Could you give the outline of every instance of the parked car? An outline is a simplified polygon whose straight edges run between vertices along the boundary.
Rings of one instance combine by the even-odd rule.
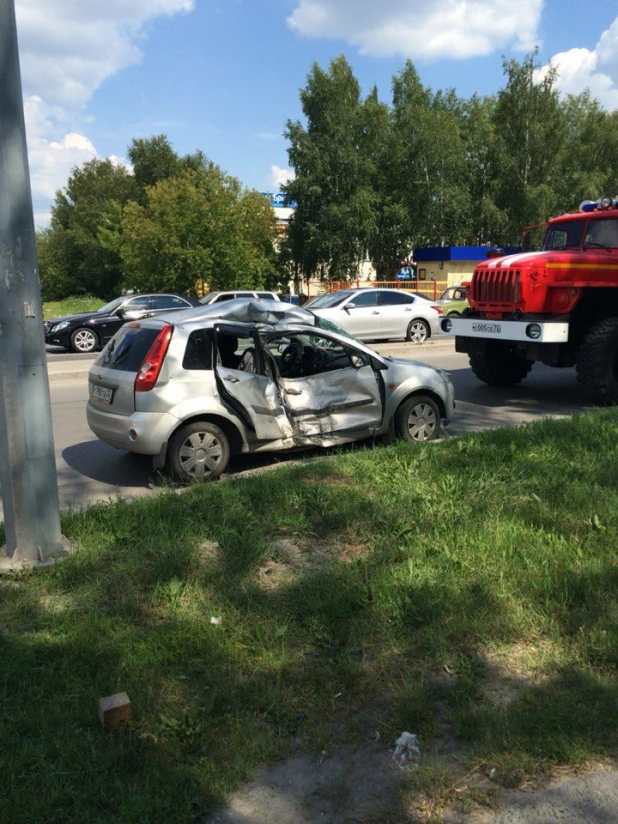
[[[462,286],[453,286],[446,289],[439,299],[439,303],[445,316],[460,316],[465,308],[470,307],[466,295],[466,289]]]
[[[327,318],[349,333],[362,340],[393,339],[403,339],[415,342],[422,342],[439,333],[438,323],[442,310],[437,304],[403,290],[366,288],[343,290],[319,297],[306,304],[307,308],[321,317]]]
[[[282,302],[240,300],[134,322],[123,326],[94,363],[89,372],[88,426],[105,443],[131,452],[153,456],[154,464],[179,480],[214,479],[224,471],[232,454],[319,446],[326,447],[393,432],[413,442],[435,439],[453,414],[454,389],[445,371],[416,362],[381,356],[360,342],[333,330],[333,324],[301,308]]]
[[[200,299],[200,303],[204,305],[241,298],[249,299],[250,298],[255,299],[280,300],[279,296],[276,292],[266,291],[239,290],[235,291],[217,291],[209,292]]]
[[[44,324],[45,344],[59,346],[71,351],[85,353],[92,352],[105,345],[125,322],[178,309],[186,309],[201,305],[197,300],[179,294],[145,294],[118,297],[93,312],[69,315],[48,320]]]

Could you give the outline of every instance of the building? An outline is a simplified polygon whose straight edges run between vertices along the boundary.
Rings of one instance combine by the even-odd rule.
[[[416,264],[416,272],[419,285],[426,281],[434,280],[445,284],[444,288],[454,285],[459,285],[463,281],[471,279],[477,264],[486,259],[488,250],[496,247],[488,246],[440,246],[442,247],[418,248],[414,250],[414,260]],[[505,254],[514,254],[522,250],[518,247],[502,247]]]

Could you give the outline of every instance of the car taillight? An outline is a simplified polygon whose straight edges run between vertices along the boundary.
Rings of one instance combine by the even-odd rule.
[[[439,314],[443,314],[443,308],[440,306],[436,304],[432,304],[431,307],[433,309]]]
[[[150,348],[141,366],[135,381],[134,387],[136,392],[143,392],[151,390],[156,383],[164,360],[167,352],[173,329],[173,325],[166,325],[159,333]]]

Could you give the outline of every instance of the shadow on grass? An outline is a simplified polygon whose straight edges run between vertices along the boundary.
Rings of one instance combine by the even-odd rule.
[[[403,728],[421,734],[424,742],[456,735],[511,785],[537,767],[606,755],[616,746],[615,728],[607,722],[618,713],[612,644],[602,641],[615,627],[615,569],[609,576],[607,537],[617,493],[608,485],[596,527],[585,499],[568,502],[576,522],[572,544],[551,543],[538,529],[560,518],[551,500],[535,511],[534,535],[520,511],[532,480],[524,472],[530,431],[420,449],[407,446],[349,453],[332,460],[126,504],[122,502],[64,516],[62,530],[80,546],[73,558],[44,573],[0,581],[0,643],[3,660],[1,747],[6,784],[4,818],[24,822],[188,822],[210,810],[261,763],[303,746],[321,749],[373,735],[377,717],[390,747]],[[544,634],[558,650],[542,677],[505,706],[496,706],[483,691],[488,646],[508,646]],[[96,699],[123,689],[131,695],[134,715],[132,730],[116,736],[101,734],[96,716]],[[283,563],[275,538],[295,540],[301,562],[275,585],[265,587],[258,574],[265,561]],[[552,450],[561,441],[541,427],[536,449]],[[507,514],[510,532],[501,534],[494,525]],[[582,454],[568,458],[586,467]],[[346,557],[335,549],[352,547]]]

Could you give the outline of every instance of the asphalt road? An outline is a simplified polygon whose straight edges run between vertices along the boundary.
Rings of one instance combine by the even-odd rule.
[[[147,494],[164,483],[153,471],[150,459],[116,450],[97,440],[88,429],[85,413],[87,397],[87,371],[94,357],[48,350],[51,396],[61,507],[78,506],[113,499],[118,495],[131,498]],[[468,369],[467,356],[455,354],[452,341],[447,339],[421,346],[403,343],[376,345],[378,352],[415,359],[447,369],[455,386],[457,406],[455,417],[449,429],[452,435],[502,426],[515,425],[549,416],[562,417],[585,409],[584,399],[572,369],[562,370],[536,365],[522,386],[505,389],[492,389],[479,382]],[[232,462],[231,471],[237,473],[261,467],[273,466],[282,461],[299,458],[296,452],[292,455],[237,456]]]

